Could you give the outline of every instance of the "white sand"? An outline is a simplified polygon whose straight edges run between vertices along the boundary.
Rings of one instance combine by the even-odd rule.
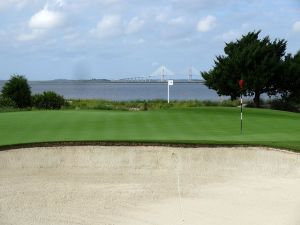
[[[189,149],[158,147],[64,147],[60,148],[43,148],[16,150],[0,152],[0,225],[145,225],[175,225],[179,224],[196,225],[300,225],[300,155],[268,149],[254,148],[207,148]]]

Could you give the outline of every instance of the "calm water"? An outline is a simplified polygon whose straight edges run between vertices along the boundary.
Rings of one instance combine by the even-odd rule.
[[[54,91],[68,99],[98,99],[117,100],[121,101],[128,100],[140,100],[163,99],[167,99],[167,83],[120,83],[89,81],[75,81],[61,82],[57,81],[53,82],[29,82],[33,93],[40,93],[44,91]],[[194,83],[174,83],[174,86],[170,86],[170,99],[173,100],[218,100],[225,99],[225,97],[221,98],[213,90],[209,90],[206,86],[201,83]],[[4,82],[0,81],[0,88],[2,88]]]

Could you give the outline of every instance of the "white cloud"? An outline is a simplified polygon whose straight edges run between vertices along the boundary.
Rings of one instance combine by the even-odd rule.
[[[16,7],[17,9],[21,9],[26,6],[30,4],[31,3],[35,2],[35,0],[0,0],[0,10],[2,10],[12,7]]]
[[[128,34],[132,34],[137,32],[142,29],[145,23],[145,21],[137,17],[135,17],[131,19],[127,25],[126,32]]]
[[[165,22],[167,20],[168,16],[166,13],[160,13],[156,15],[155,21],[160,22]]]
[[[64,23],[64,15],[60,12],[52,10],[49,10],[49,6],[47,3],[44,8],[32,16],[28,22],[28,28],[30,29],[27,33],[23,33],[17,36],[17,40],[20,41],[32,41],[40,38],[44,36],[50,31],[53,29],[61,27]],[[55,0],[55,5],[56,3],[58,7],[63,6],[64,2],[63,0]]]
[[[66,6],[64,5],[66,4],[64,0],[55,0],[55,4],[60,7]]]
[[[32,41],[37,39],[44,35],[45,32],[42,30],[34,30],[30,33],[26,34],[19,34],[21,35],[17,36],[17,40],[20,41]]]
[[[222,39],[221,40],[226,42],[233,41],[237,39],[241,36],[241,33],[235,30],[231,30],[227,32],[226,32],[221,35],[220,35],[218,39]]]
[[[100,2],[101,4],[110,6],[111,5],[119,4],[122,2],[119,0],[101,0]]]
[[[66,34],[63,36],[64,41],[65,40],[68,40],[69,41],[78,39],[80,36],[80,34],[79,33],[71,32]]]
[[[141,30],[144,26],[145,22],[144,20],[138,17],[134,17],[127,23],[124,21],[122,19],[119,15],[107,15],[109,16],[105,16],[100,20],[95,28],[91,30],[91,33],[101,39],[112,38],[118,37],[125,34],[132,34],[136,33]]]
[[[100,38],[112,38],[117,37],[122,34],[122,24],[121,17],[117,15],[111,15],[107,16],[104,16],[98,23],[96,28],[91,30],[91,33],[95,35]]]
[[[142,38],[140,38],[137,42],[138,44],[142,44],[146,42],[146,40]]]
[[[151,66],[152,65],[154,67],[156,67],[160,65],[160,63],[156,62],[152,62]]]
[[[217,21],[216,17],[209,15],[205,17],[200,20],[197,25],[197,31],[200,32],[207,32],[215,28],[216,26],[216,21]]]
[[[171,19],[168,21],[169,26],[170,25],[181,25],[185,23],[185,18],[183,17],[179,17]]]
[[[64,21],[64,16],[62,13],[50,10],[46,6],[45,8],[34,15],[31,18],[28,24],[31,29],[51,29],[59,27],[63,25]]]
[[[213,9],[217,7],[223,6],[231,2],[238,2],[242,0],[173,0],[171,1],[172,3],[174,8],[179,8],[187,11],[198,12],[199,10],[208,9]],[[248,1],[252,1],[254,0],[250,0]],[[249,0],[245,0],[247,1]]]
[[[293,25],[293,31],[296,32],[300,32],[300,21],[296,21]]]

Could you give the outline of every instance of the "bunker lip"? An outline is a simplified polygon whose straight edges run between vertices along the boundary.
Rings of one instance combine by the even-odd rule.
[[[76,147],[85,146],[130,146],[134,147],[139,146],[167,147],[182,148],[220,148],[225,147],[229,148],[252,147],[259,147],[267,149],[270,149],[278,151],[283,151],[289,153],[300,154],[297,150],[288,148],[279,147],[275,147],[267,145],[259,144],[254,144],[242,143],[230,144],[222,142],[204,141],[203,142],[188,140],[190,141],[121,141],[112,141],[106,140],[108,141],[64,141],[42,142],[24,143],[8,145],[0,145],[0,152],[5,151],[19,149],[35,148],[48,147],[67,147],[72,146]]]

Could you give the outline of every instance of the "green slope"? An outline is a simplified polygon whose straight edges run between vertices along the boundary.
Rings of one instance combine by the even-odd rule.
[[[114,111],[36,111],[26,112],[0,113],[0,145],[57,141],[78,141],[82,140],[119,141],[143,141],[212,144],[240,144],[263,145],[286,148],[300,151],[300,114],[260,109],[246,109],[244,115],[244,133],[240,135],[240,116],[238,108],[206,107],[201,108],[163,110],[140,112]]]

